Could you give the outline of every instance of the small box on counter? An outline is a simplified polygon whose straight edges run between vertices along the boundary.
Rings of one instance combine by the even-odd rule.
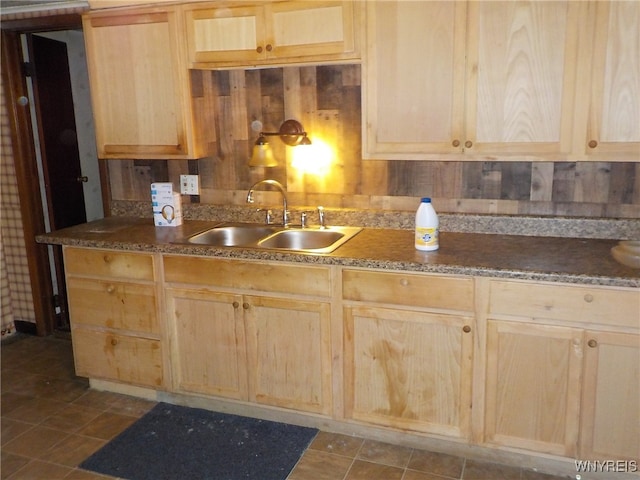
[[[183,221],[181,203],[181,195],[173,190],[173,184],[169,182],[157,182],[151,184],[151,195],[155,226],[171,226],[173,227],[181,225]]]

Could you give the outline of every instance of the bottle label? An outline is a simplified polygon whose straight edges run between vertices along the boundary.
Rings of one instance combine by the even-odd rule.
[[[438,228],[430,227],[416,227],[415,232],[415,245],[425,247],[434,247],[438,246]]]

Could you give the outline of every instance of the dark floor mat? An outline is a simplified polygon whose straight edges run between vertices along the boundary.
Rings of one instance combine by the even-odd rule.
[[[176,480],[180,479],[235,480],[247,479],[266,480],[284,480],[288,475],[317,433],[316,429],[166,404],[159,404],[79,466],[84,469],[130,480]]]

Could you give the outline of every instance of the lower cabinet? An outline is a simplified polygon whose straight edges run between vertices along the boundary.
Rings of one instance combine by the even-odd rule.
[[[329,268],[271,264],[190,257],[165,257],[165,280],[170,283],[167,292],[167,312],[173,339],[173,371],[175,388],[181,391],[219,396],[307,412],[330,415],[332,411],[332,368],[329,300],[321,297],[330,293]],[[305,298],[308,292],[324,294],[317,298]]]
[[[64,254],[67,288],[76,373],[81,376],[158,389],[165,387],[166,381],[163,365],[164,357],[162,338],[162,328],[159,317],[153,255],[71,247],[65,247]]]
[[[580,389],[583,350],[581,329],[500,321],[489,321],[487,332],[487,363],[485,437],[488,442],[507,447],[513,447],[566,456],[576,455],[579,426]]]
[[[598,458],[640,461],[640,335],[587,331],[585,335],[586,344],[584,363],[580,450],[581,458],[592,459]]]
[[[489,288],[486,351],[484,439],[489,444],[582,459],[612,459],[640,461],[640,290],[634,289],[492,280]]]
[[[371,307],[354,306],[345,308],[345,362],[346,416],[356,420],[390,427],[466,438],[469,432],[472,348],[471,317]]]
[[[346,418],[373,424],[458,438],[469,438],[470,429],[473,335],[474,318],[472,312],[474,301],[473,279],[456,277],[350,270],[344,270],[343,275],[345,411]]]
[[[219,398],[313,414],[366,427],[373,426],[446,438],[499,450],[515,450],[543,458],[640,460],[640,289],[555,283],[278,262],[125,252],[65,246],[64,253],[76,372],[86,377],[184,394]]]
[[[169,288],[166,295],[169,318],[173,325],[172,336],[176,354],[172,356],[175,388],[184,391],[244,400],[248,399],[246,342],[243,314],[240,307],[242,300],[242,295],[196,290]]]

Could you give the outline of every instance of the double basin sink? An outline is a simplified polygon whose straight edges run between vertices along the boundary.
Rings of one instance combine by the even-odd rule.
[[[319,227],[315,226],[309,227],[291,226],[245,223],[225,223],[186,238],[182,243],[220,247],[241,247],[293,251],[311,253],[330,253],[349,240],[363,229],[359,227],[335,226]]]

